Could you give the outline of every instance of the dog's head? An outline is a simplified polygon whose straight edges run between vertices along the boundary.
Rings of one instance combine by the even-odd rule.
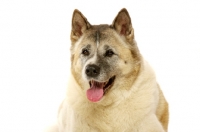
[[[85,94],[90,101],[95,102],[100,101],[104,96],[104,98],[108,97],[110,92],[111,94],[113,90],[120,89],[126,89],[131,86],[138,73],[140,65],[140,54],[137,47],[136,43],[134,39],[134,30],[133,30],[130,17],[126,9],[122,9],[118,14],[111,25],[91,25],[79,10],[74,10],[72,20],[71,43],[72,41],[71,50],[71,67],[72,73],[75,79],[85,93]]]

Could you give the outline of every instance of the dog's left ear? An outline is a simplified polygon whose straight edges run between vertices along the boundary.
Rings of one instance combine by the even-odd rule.
[[[128,12],[124,7],[123,9],[121,9],[117,16],[115,18],[112,24],[112,26],[119,34],[124,36],[129,40],[134,39],[134,31],[132,27],[131,20],[131,19]]]

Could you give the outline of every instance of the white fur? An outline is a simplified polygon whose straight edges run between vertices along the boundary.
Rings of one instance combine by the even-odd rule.
[[[85,73],[86,67],[88,64],[95,64],[95,63],[97,60],[97,53],[95,51],[95,55],[94,53],[93,57],[90,58],[85,64],[82,70],[82,75],[86,82],[87,81],[88,81]]]
[[[106,97],[104,97],[98,104],[88,101],[86,94],[79,86],[72,75],[69,81],[69,85],[67,91],[67,95],[60,108],[58,118],[58,124],[59,132],[165,132],[162,127],[156,116],[156,110],[159,98],[159,91],[155,76],[153,71],[147,62],[144,61],[143,65],[141,67],[141,71],[139,75],[134,84],[130,90],[120,90],[120,88],[116,88],[112,90],[112,94],[107,100],[106,104],[104,101]]]

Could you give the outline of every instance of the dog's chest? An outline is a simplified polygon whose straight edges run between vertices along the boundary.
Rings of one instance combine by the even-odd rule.
[[[77,132],[79,131],[86,132],[84,131],[101,132],[112,132],[121,131],[119,132],[128,131],[133,131],[135,124],[136,126],[137,120],[137,114],[129,107],[128,109],[125,105],[123,109],[123,107],[107,108],[89,110],[88,109],[86,113],[82,113],[82,115],[79,114],[75,115],[75,127]]]

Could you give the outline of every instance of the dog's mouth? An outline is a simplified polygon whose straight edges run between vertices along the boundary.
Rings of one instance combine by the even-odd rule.
[[[91,102],[95,102],[100,101],[102,97],[106,94],[113,85],[114,84],[115,76],[111,77],[108,81],[104,82],[98,82],[93,80],[89,81],[90,87],[91,88],[87,90],[87,97]]]

